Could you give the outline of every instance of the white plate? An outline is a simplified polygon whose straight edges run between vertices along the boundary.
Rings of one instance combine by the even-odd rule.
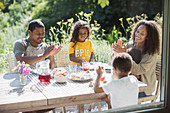
[[[93,80],[92,79],[92,78],[79,79],[71,79],[70,75],[68,78],[69,79],[73,81],[82,82]]]

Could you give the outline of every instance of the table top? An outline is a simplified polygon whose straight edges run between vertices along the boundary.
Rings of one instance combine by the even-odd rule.
[[[103,93],[94,93],[93,87],[89,87],[89,81],[81,82],[76,82],[69,79],[68,79],[66,83],[58,83],[53,79],[51,79],[49,84],[45,85],[40,84],[37,74],[33,73],[31,73],[28,77],[27,84],[24,86],[20,86],[19,77],[19,73],[7,73],[9,74],[4,74],[0,75],[0,89],[1,87],[0,96],[0,112],[16,112],[23,111],[36,110],[48,108],[52,108],[65,106],[83,104],[96,102],[105,100],[105,94]],[[139,88],[140,92],[145,91],[146,89],[146,84],[139,82]],[[64,68],[68,71],[68,66]],[[106,76],[111,76],[111,73]],[[97,76],[94,73],[93,76]]]
[[[6,74],[1,74],[0,77],[0,96],[0,111],[1,113],[7,111],[13,110],[13,112],[18,111],[18,109],[25,109],[26,107],[31,108],[33,105],[33,107],[37,107],[47,105],[47,99],[32,82],[28,79],[27,81],[27,85],[23,86],[20,85],[19,77],[19,73],[8,73]]]

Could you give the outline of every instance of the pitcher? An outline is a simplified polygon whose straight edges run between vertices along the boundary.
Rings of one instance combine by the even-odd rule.
[[[50,82],[51,76],[50,73],[50,69],[49,68],[50,60],[48,59],[46,60],[41,61],[36,64],[37,75],[39,76],[40,83],[44,85],[45,84],[51,83]]]

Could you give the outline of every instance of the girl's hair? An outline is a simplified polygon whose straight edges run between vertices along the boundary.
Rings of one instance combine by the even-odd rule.
[[[141,21],[137,22],[132,31],[132,33],[133,45],[135,42],[135,33],[140,25],[142,25],[146,26],[147,34],[143,49],[142,53],[145,54],[149,53],[147,54],[152,55],[156,53],[159,53],[160,49],[160,27],[156,22],[152,21],[144,20],[139,20]]]
[[[79,40],[78,38],[79,34],[79,29],[82,28],[86,28],[88,32],[88,36],[87,37],[88,39],[91,33],[91,29],[87,22],[82,20],[78,20],[80,21],[77,21],[74,25],[72,29],[72,34],[70,42],[74,42],[75,44],[74,43],[73,48]]]

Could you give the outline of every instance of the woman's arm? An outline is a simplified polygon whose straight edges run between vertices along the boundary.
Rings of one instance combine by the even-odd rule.
[[[136,64],[133,60],[132,70],[132,74],[139,75],[141,75],[149,71],[150,70],[152,69],[150,68],[155,68],[157,60],[157,54],[152,55],[146,54],[145,54],[142,59],[140,63],[138,64]]]

